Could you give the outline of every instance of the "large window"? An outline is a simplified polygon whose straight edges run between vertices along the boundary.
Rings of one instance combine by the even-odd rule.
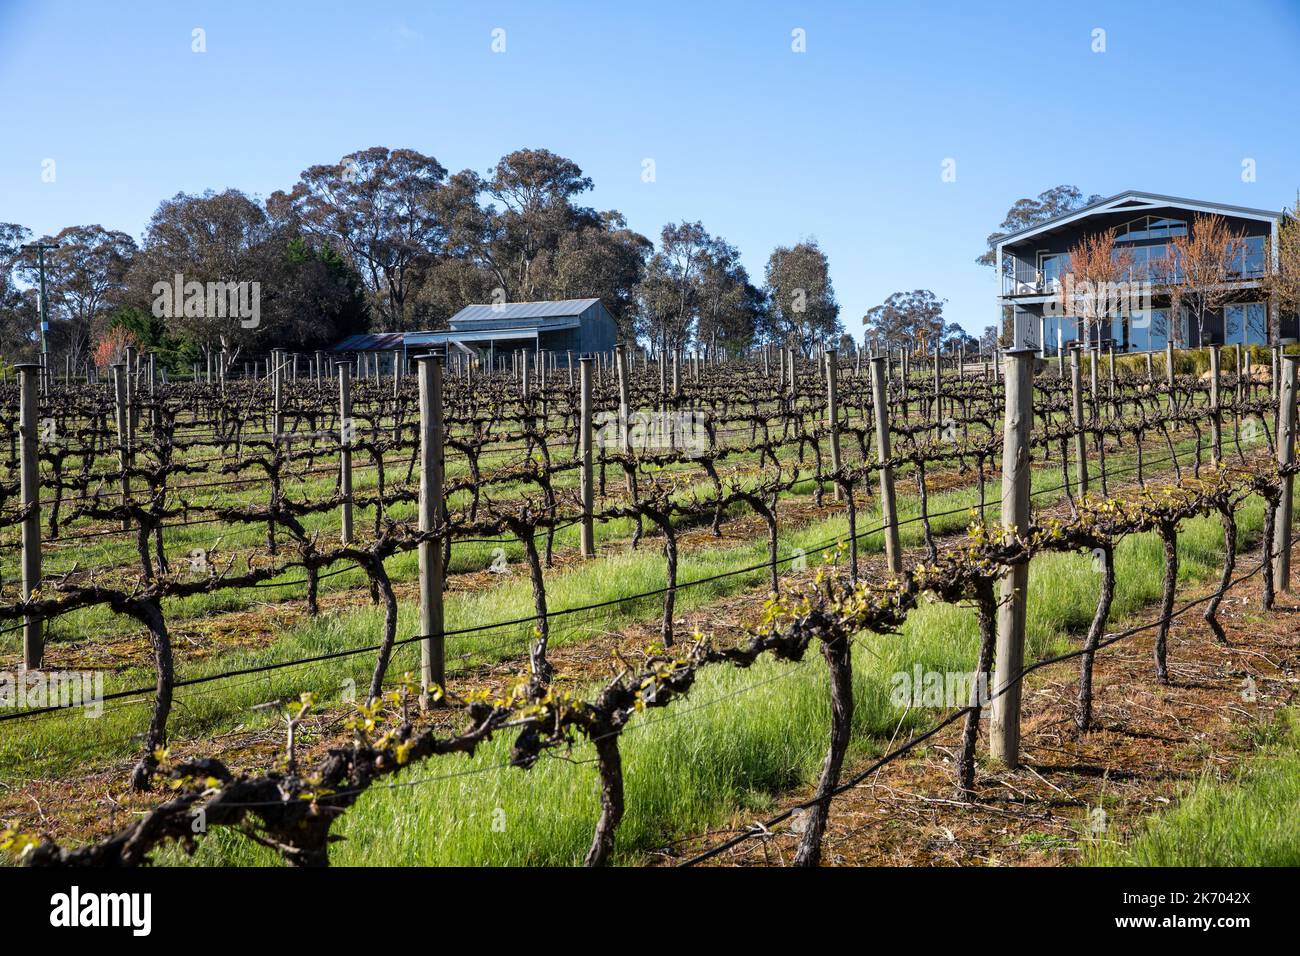
[[[1149,216],[1145,216],[1122,225],[1116,229],[1115,242],[1126,243],[1148,240],[1167,240],[1174,235],[1187,235],[1187,225],[1185,221]]]
[[[1264,345],[1268,343],[1267,328],[1267,312],[1265,304],[1257,302],[1225,306],[1224,310],[1225,330],[1224,344]]]
[[[1039,253],[1039,271],[1041,272],[1045,290],[1049,290],[1057,286],[1063,273],[1069,270],[1070,257],[1068,253]]]
[[[1169,318],[1168,311],[1164,309],[1152,309],[1145,315],[1135,315],[1129,319],[1129,351],[1161,350],[1165,348],[1169,337]]]
[[[1125,277],[1128,281],[1162,281],[1168,277],[1170,270],[1167,258],[1170,247],[1168,243],[1159,243],[1127,247],[1116,247],[1112,255],[1116,259],[1126,254],[1132,258],[1132,264]]]
[[[1058,347],[1067,345],[1077,337],[1077,326],[1074,318],[1067,316],[1055,316],[1049,315],[1044,317],[1043,331],[1044,335],[1043,349],[1045,354],[1055,354]]]
[[[1262,276],[1265,271],[1265,240],[1263,236],[1249,236],[1243,240],[1241,249],[1236,256],[1234,263],[1234,271],[1241,277],[1252,278]]]

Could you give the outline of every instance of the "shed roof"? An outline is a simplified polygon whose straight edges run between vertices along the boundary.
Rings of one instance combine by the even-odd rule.
[[[348,351],[372,351],[398,349],[402,349],[404,345],[404,334],[399,332],[391,333],[362,333],[353,335],[346,338],[333,347],[333,351],[341,352]]]
[[[449,323],[453,328],[460,324],[486,322],[496,324],[521,320],[546,320],[548,326],[551,319],[577,318],[593,306],[600,303],[598,297],[539,302],[524,302],[468,305],[450,318]]]

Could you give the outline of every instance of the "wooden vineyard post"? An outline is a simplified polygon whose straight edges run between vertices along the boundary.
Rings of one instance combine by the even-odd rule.
[[[1270,397],[1273,401],[1277,401],[1279,390],[1279,384],[1281,376],[1281,358],[1282,350],[1281,346],[1273,346],[1271,359],[1272,363],[1271,388],[1271,393]]]
[[[1093,344],[1089,346],[1090,356],[1090,363],[1089,370],[1090,374],[1089,385],[1090,390],[1089,395],[1090,401],[1095,404],[1098,400],[1099,388],[1098,381],[1101,350],[1099,345]]]
[[[937,344],[934,357],[933,380],[933,387],[934,393],[931,408],[931,419],[935,422],[941,421],[942,417],[941,388],[941,359]]]
[[[401,350],[395,349],[392,351],[393,363],[393,396],[395,404],[400,394],[402,371]],[[396,406],[393,411],[396,415]]]
[[[271,362],[273,403],[272,404],[272,447],[279,446],[283,429],[282,404],[284,356],[284,350],[276,349],[272,351]]]
[[[872,397],[875,423],[877,457],[880,468],[880,489],[882,521],[884,533],[886,559],[890,571],[895,574],[902,574],[902,562],[895,495],[893,468],[887,464],[891,454],[888,415],[888,394],[885,364],[887,360],[883,355],[871,358]]]
[[[338,364],[339,385],[340,469],[341,523],[341,542],[345,545],[351,544],[353,535],[352,469],[352,445],[355,430],[352,415],[350,389],[350,366],[346,361]]]
[[[1219,348],[1215,345],[1210,345],[1209,350],[1211,381],[1210,379],[1210,402],[1212,441],[1212,462],[1216,468],[1221,465],[1222,451],[1222,429],[1220,409],[1220,393],[1221,357]]]
[[[629,496],[634,505],[637,501],[637,491],[636,470],[631,462],[632,452],[632,432],[630,418],[630,377],[627,354],[622,347],[615,351],[615,362],[619,392],[619,424],[620,446],[623,453],[629,460],[626,470],[626,485]],[[638,514],[637,521],[638,531],[641,526],[641,519]]]
[[[1167,384],[1170,390],[1170,403],[1172,404],[1174,399],[1173,390],[1175,378],[1175,367],[1174,346],[1172,342],[1168,342],[1166,346],[1166,370]]]
[[[433,531],[440,523],[443,500],[443,443],[442,368],[438,356],[426,355],[417,358],[420,408],[420,477],[418,529],[421,533]],[[445,685],[445,650],[443,604],[442,543],[429,537],[418,544],[421,652],[421,706],[427,708],[432,704],[435,690],[441,692]]]
[[[154,403],[156,398],[157,380],[157,370],[155,353],[151,351],[148,355],[148,371],[150,408],[150,425],[151,435],[156,435],[159,423],[159,412]]]
[[[1022,562],[1012,566],[1002,577],[998,610],[994,686],[991,715],[990,755],[1010,769],[1019,766],[1021,691],[1020,675],[1023,668],[1027,603],[1028,563]],[[1033,416],[1032,399],[1035,349],[1017,349],[1005,352],[1005,415],[1001,521],[1009,537],[1028,533],[1030,518],[1030,434]]]
[[[129,412],[127,394],[127,375],[128,367],[120,363],[113,366],[116,428],[118,435],[119,464],[121,471],[120,484],[123,507],[127,505],[130,499],[130,481],[127,473],[130,461],[130,439]],[[124,516],[121,523],[123,531],[130,530],[130,519]]]
[[[1279,465],[1288,468],[1294,464],[1296,448],[1297,396],[1297,366],[1300,361],[1300,356],[1286,355],[1281,358],[1282,371],[1278,385],[1279,400],[1277,434],[1277,459]],[[1281,494],[1275,519],[1273,549],[1274,586],[1281,592],[1290,593],[1290,554],[1292,531],[1292,498],[1294,487],[1294,474],[1286,473],[1281,480]]]
[[[580,420],[579,424],[581,468],[580,475],[580,489],[582,512],[580,535],[580,545],[582,558],[595,557],[593,517],[594,493],[593,489],[592,408],[592,358],[583,356],[580,361]]]
[[[39,589],[42,575],[39,498],[38,421],[38,388],[41,366],[37,363],[24,363],[16,366],[18,374],[20,398],[19,430],[20,442],[20,490],[22,506],[25,512],[21,527],[22,581],[22,595],[25,602]],[[40,668],[43,656],[43,632],[41,619],[33,614],[24,618],[23,635],[23,651],[24,667],[29,670]]]
[[[138,418],[138,406],[137,399],[139,366],[136,347],[132,346],[126,346],[126,399],[128,412],[127,427],[128,450],[134,449],[135,432]]]
[[[838,353],[837,349],[826,349],[825,354],[825,370],[827,386],[827,420],[829,431],[832,470],[838,475],[841,467],[841,456],[839,428],[837,367]],[[837,501],[843,498],[839,480],[834,483],[835,497]]]
[[[1089,480],[1087,460],[1087,438],[1083,430],[1083,415],[1082,386],[1079,349],[1071,349],[1071,414],[1072,426],[1075,432],[1073,441],[1077,468],[1077,493],[1080,498],[1087,493]]]
[[[623,453],[627,455],[631,455],[630,406],[630,392],[626,357],[623,350],[619,349],[615,355],[615,360],[619,392],[619,427],[620,441]]]

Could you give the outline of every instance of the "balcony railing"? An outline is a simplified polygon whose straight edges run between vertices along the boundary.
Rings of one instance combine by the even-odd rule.
[[[1017,267],[1002,276],[1002,296],[1010,296],[1055,294],[1061,290],[1061,279],[1055,276],[1047,277],[1040,270]],[[1126,281],[1134,282],[1147,281],[1157,288],[1180,279],[1180,273],[1148,268],[1127,277]],[[1247,266],[1229,271],[1228,280],[1232,282],[1256,281],[1266,274],[1265,267]]]

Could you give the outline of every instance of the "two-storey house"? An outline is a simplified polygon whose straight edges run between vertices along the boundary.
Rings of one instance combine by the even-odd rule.
[[[1113,346],[1117,352],[1163,349],[1171,337],[1179,347],[1215,344],[1272,344],[1297,338],[1297,324],[1295,315],[1281,315],[1270,305],[1262,280],[1271,267],[1268,250],[1274,248],[1283,213],[1132,191],[1128,191],[1003,237],[996,246],[1000,315],[1011,319],[1016,346],[1033,346],[1050,355],[1081,339],[1081,323],[1095,344]],[[1071,251],[1085,238],[1113,229],[1115,255],[1128,264],[1126,279],[1143,281],[1149,295],[1148,306],[1136,321],[1124,314],[1107,315],[1102,321],[1082,322],[1066,308],[1060,308],[1063,278],[1071,274]],[[1199,216],[1220,216],[1235,240],[1225,300],[1212,314],[1192,323],[1186,307],[1172,308],[1170,268],[1177,269],[1177,257],[1169,255],[1175,236],[1188,236]]]

